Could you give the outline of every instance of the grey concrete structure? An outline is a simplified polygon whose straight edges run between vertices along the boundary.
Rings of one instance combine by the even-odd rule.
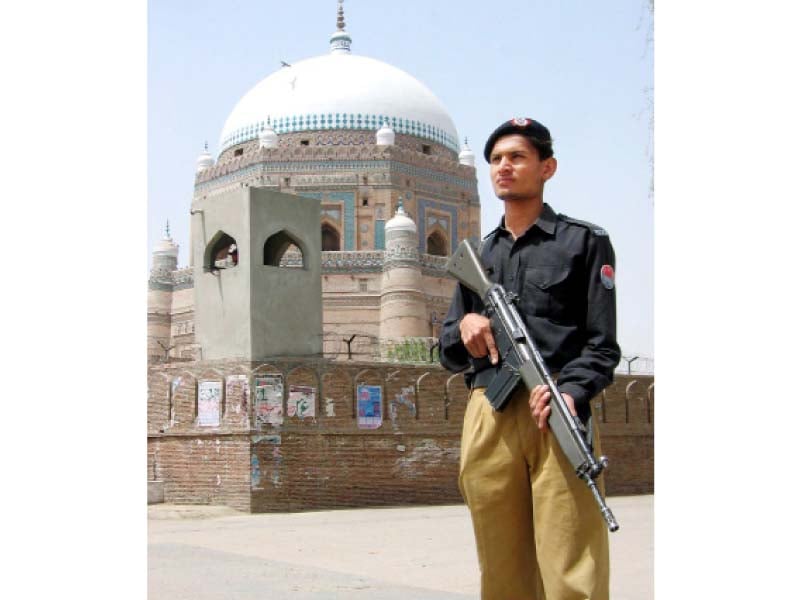
[[[202,359],[240,358],[258,360],[272,356],[320,355],[322,351],[321,244],[319,233],[320,203],[317,199],[285,194],[259,187],[244,187],[239,189],[196,198],[192,206],[192,261],[194,268],[195,333]]]
[[[226,507],[156,505],[149,507],[148,600],[274,599],[323,600],[335,599],[404,600],[479,600],[479,576],[475,547],[468,510],[464,505],[244,515]],[[615,600],[653,600],[653,496],[609,497],[608,502],[621,524],[620,531],[610,535],[611,565],[611,597]]]

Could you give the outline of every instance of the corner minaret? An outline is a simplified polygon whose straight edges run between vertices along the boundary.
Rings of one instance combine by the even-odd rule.
[[[430,336],[430,325],[428,320],[422,279],[416,223],[406,214],[401,198],[394,217],[387,222],[385,228],[386,249],[384,259],[381,294],[380,315],[380,337],[383,342],[398,341],[406,337],[421,337]]]
[[[174,243],[170,235],[169,223],[167,220],[166,224],[164,236],[158,243],[153,251],[152,262],[152,272],[171,272],[177,269],[177,265],[179,249],[178,245]]]
[[[352,40],[348,33],[345,30],[345,24],[343,6],[343,0],[338,0],[337,31],[331,35],[330,40],[331,53],[336,54],[350,54],[350,48]]]
[[[208,142],[206,141],[204,146],[204,150],[198,157],[196,164],[196,173],[199,173],[213,166],[214,166],[214,159],[208,151]]]

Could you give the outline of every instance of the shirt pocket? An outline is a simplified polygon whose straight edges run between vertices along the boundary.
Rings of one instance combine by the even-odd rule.
[[[541,265],[533,267],[526,267],[522,299],[523,307],[537,316],[543,317],[557,321],[562,321],[566,315],[569,304],[569,291],[568,278],[571,271],[567,265]]]

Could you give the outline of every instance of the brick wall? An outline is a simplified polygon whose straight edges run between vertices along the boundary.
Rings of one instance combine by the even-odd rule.
[[[164,481],[165,502],[228,505],[241,510],[257,512],[364,506],[458,503],[462,501],[457,486],[460,430],[468,394],[461,376],[449,374],[437,365],[418,366],[340,361],[277,359],[270,364],[229,361],[152,365],[148,374],[148,478]],[[653,492],[653,377],[618,376],[618,381],[593,402],[601,433],[601,445],[611,464],[605,475],[609,495]],[[280,372],[284,382],[283,423],[259,425],[255,419],[253,381],[256,376]],[[358,428],[355,393],[358,384],[382,386],[383,420],[379,429]],[[197,387],[199,381],[222,381],[223,401],[219,426],[199,426]],[[311,386],[316,389],[313,417],[288,416],[287,400],[291,386]],[[244,376],[249,385],[249,397],[238,386],[225,386],[230,377]]]

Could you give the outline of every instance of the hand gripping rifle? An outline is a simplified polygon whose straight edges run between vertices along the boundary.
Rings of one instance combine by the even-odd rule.
[[[515,305],[518,298],[515,294],[507,292],[500,284],[493,283],[488,279],[480,260],[470,242],[463,240],[448,262],[445,269],[460,282],[480,296],[486,306],[501,363],[501,369],[486,389],[486,395],[494,410],[502,411],[521,379],[529,391],[539,384],[546,384],[550,390],[552,410],[547,422],[558,443],[577,474],[590,488],[610,531],[615,532],[619,526],[600,493],[595,480],[609,463],[604,455],[595,460],[591,447],[591,431],[587,431],[580,419],[572,415],[567,404],[557,388]]]

